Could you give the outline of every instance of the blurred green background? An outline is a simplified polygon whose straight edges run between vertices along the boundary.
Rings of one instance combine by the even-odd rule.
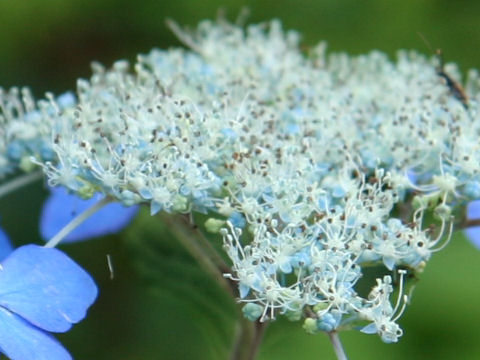
[[[0,0],[0,87],[30,86],[39,98],[47,91],[58,93],[74,88],[76,78],[89,76],[91,60],[97,60],[108,65],[120,58],[134,60],[137,53],[144,53],[155,47],[179,46],[178,42],[164,24],[165,18],[172,18],[181,24],[193,26],[201,19],[215,17],[218,9],[222,7],[233,20],[246,5],[251,10],[250,23],[280,17],[285,27],[299,30],[307,46],[326,39],[331,51],[344,51],[354,54],[379,49],[393,56],[397,49],[406,48],[430,52],[418,35],[420,31],[435,48],[442,48],[447,61],[457,62],[463,70],[480,66],[480,1],[364,0],[231,1],[145,0]],[[215,287],[165,229],[144,212],[123,234],[61,247],[88,270],[99,284],[100,294],[87,319],[59,338],[78,360],[225,359],[234,319],[234,305],[219,294]],[[480,253],[458,233],[444,252],[435,255],[421,278],[410,306],[401,321],[405,334],[398,344],[385,345],[377,337],[353,332],[341,334],[350,359],[480,359]],[[300,328],[300,324],[278,321],[269,326],[259,360],[305,359],[334,359],[333,351],[324,335],[308,336]],[[46,193],[41,183],[37,183],[0,200],[1,224],[17,244],[40,241],[37,229],[38,215]],[[112,281],[107,266],[106,254],[113,258],[115,273]]]

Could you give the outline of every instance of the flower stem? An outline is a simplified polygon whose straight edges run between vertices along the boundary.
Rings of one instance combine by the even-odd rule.
[[[159,213],[159,216],[168,227],[168,229],[178,240],[203,269],[207,271],[224,290],[233,298],[235,298],[234,290],[231,284],[223,275],[223,273],[204,249],[200,245],[197,241],[198,236],[190,231],[185,221],[181,220],[176,217],[167,214]]]
[[[12,180],[0,186],[0,198],[16,190],[33,182],[42,178],[43,174],[40,170],[35,172],[30,173],[17,177]]]
[[[464,229],[469,227],[480,226],[480,219],[466,219],[460,224],[456,227],[456,230]]]
[[[237,325],[237,331],[231,354],[230,360],[254,360],[257,356],[260,345],[263,339],[263,335],[267,326],[267,323],[258,321],[252,322],[246,319],[241,314]]]
[[[184,218],[185,222],[184,226],[185,225],[192,234],[193,237],[198,239],[200,243],[204,248],[208,255],[220,270],[224,273],[230,272],[230,268],[217,251],[209,240],[202,231],[201,231],[193,224],[188,222],[187,218]]]
[[[327,333],[332,344],[337,358],[339,360],[348,360],[348,359],[344,350],[338,334],[338,332],[334,331]]]
[[[110,197],[105,197],[78,215],[74,218],[66,225],[52,238],[44,246],[48,248],[50,247],[54,247],[76,228],[80,225],[87,219],[111,201]]]
[[[230,269],[201,231],[191,226],[186,219],[179,216],[172,216],[168,214],[159,213],[158,215],[167,226],[169,230],[178,240],[199,264],[199,265],[205,269],[230,296],[234,299],[238,296],[232,282],[223,276],[223,274],[231,271]],[[264,331],[266,327],[266,323],[252,322],[244,318],[239,306],[237,304],[237,321],[235,334],[230,355],[230,360],[254,360],[258,352],[263,336]]]

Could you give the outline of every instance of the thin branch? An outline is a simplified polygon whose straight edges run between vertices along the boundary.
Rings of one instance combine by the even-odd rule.
[[[15,178],[8,182],[0,186],[0,198],[20,188],[36,181],[43,177],[43,174],[40,170],[35,172],[29,173]]]
[[[254,337],[251,345],[249,351],[249,356],[246,360],[254,360],[256,357],[260,348],[261,342],[262,344],[263,336],[264,334],[268,324],[265,322],[261,322],[257,321],[254,323],[255,327]]]
[[[268,324],[265,322],[260,322],[258,321],[252,322],[246,319],[241,314],[238,322],[237,331],[231,354],[230,360],[253,360],[257,357],[259,349],[263,339],[264,334]]]
[[[479,226],[480,226],[480,219],[474,219],[470,220],[466,220],[456,229],[462,229],[470,227]]]
[[[244,318],[241,312],[242,311],[238,311],[238,319],[235,324],[235,331],[231,347],[229,360],[239,360],[243,358],[247,348],[251,342],[254,335],[253,323]],[[238,304],[236,308],[239,308]]]

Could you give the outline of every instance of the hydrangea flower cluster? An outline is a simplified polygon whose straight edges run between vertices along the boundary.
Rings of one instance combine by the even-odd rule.
[[[280,313],[292,319],[303,319],[307,332],[335,331],[363,321],[362,332],[379,334],[385,342],[396,342],[403,332],[396,323],[408,300],[402,293],[404,273],[421,271],[432,254],[444,246],[453,229],[455,213],[460,220],[466,203],[480,197],[479,152],[480,121],[478,111],[480,80],[478,73],[470,71],[466,84],[467,99],[461,99],[444,76],[440,76],[438,62],[413,52],[399,52],[395,63],[379,51],[354,57],[343,54],[327,54],[324,43],[302,53],[297,32],[283,31],[278,21],[241,28],[227,23],[205,21],[192,33],[172,27],[189,49],[155,50],[139,57],[132,71],[127,61],[116,62],[110,70],[94,63],[92,78],[78,81],[77,92],[36,102],[27,90],[13,89],[0,94],[0,172],[5,175],[17,169],[28,171],[38,165],[43,169],[51,186],[61,185],[82,198],[90,198],[98,192],[125,205],[146,204],[154,215],[158,212],[177,213],[201,212],[211,214],[205,229],[222,234],[225,250],[231,261],[231,271],[224,276],[237,283],[245,317],[253,321],[273,319]],[[399,284],[388,275],[378,280],[367,296],[361,296],[355,288],[366,267],[378,265],[399,276]],[[443,72],[458,80],[460,71],[450,64]],[[395,287],[400,290],[395,300],[390,299]]]

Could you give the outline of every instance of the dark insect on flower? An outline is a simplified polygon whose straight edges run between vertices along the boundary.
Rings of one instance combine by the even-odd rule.
[[[465,108],[468,108],[468,97],[465,91],[461,85],[456,81],[445,71],[444,66],[443,53],[441,49],[437,49],[435,52],[439,63],[435,69],[438,76],[442,78],[445,81],[446,85],[449,89],[453,96],[457,99],[463,104]],[[418,34],[429,49],[429,50],[433,52],[432,48],[430,44],[426,38],[420,32]]]
[[[459,100],[463,104],[465,108],[468,108],[468,97],[464,90],[462,86],[449,75],[444,69],[443,54],[441,49],[437,49],[436,54],[439,60],[439,64],[436,69],[437,74],[443,79],[445,80],[446,84],[453,96]]]

